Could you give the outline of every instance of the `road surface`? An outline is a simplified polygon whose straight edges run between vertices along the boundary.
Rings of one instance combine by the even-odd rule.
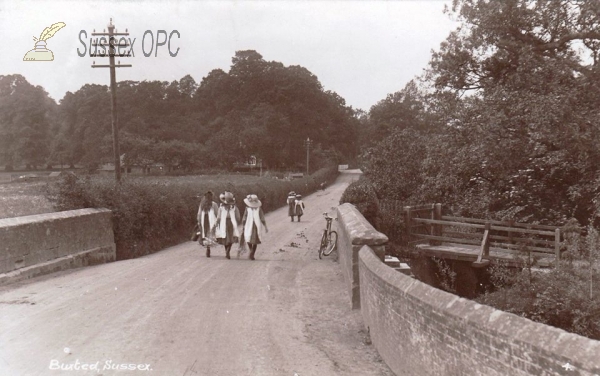
[[[0,375],[183,375],[237,376],[242,375],[361,375],[392,375],[374,349],[363,326],[360,311],[352,311],[340,266],[331,256],[319,261],[316,252],[325,223],[322,212],[333,212],[344,189],[358,174],[347,171],[328,189],[305,197],[306,213],[300,223],[290,223],[286,207],[265,215],[270,231],[264,244],[259,245],[255,262],[242,258],[225,259],[223,246],[214,248],[208,260],[197,243],[187,242],[141,258],[67,271],[4,287],[0,291]]]

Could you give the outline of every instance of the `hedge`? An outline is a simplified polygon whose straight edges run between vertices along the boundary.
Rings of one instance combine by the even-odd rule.
[[[359,180],[352,182],[345,190],[340,200],[340,204],[347,203],[353,204],[370,223],[376,228],[378,228],[379,222],[378,218],[379,212],[379,201],[375,191],[371,183],[368,179],[361,176]]]
[[[253,183],[239,184],[212,181],[206,178],[177,180],[177,178],[154,180],[150,178],[126,179],[117,185],[112,178],[101,176],[64,176],[59,181],[48,184],[45,195],[57,211],[85,208],[107,208],[113,211],[113,224],[118,260],[133,258],[152,253],[189,239],[195,222],[200,199],[198,196],[209,190],[213,191],[218,198],[218,194],[224,191],[231,191],[237,199],[239,208],[242,213],[245,208],[243,198],[250,194],[256,194],[263,203],[263,209],[266,213],[285,205],[289,190],[305,195],[316,191],[322,183],[329,186],[338,176],[337,166],[320,169],[310,176],[291,181],[287,181],[265,178]]]

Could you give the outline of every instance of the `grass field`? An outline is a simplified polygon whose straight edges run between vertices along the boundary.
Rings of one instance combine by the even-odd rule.
[[[49,180],[45,179],[39,181],[19,182],[10,182],[10,174],[0,174],[0,178],[9,178],[6,180],[0,180],[0,218],[5,218],[38,214],[53,212],[54,209],[49,201],[44,197],[43,190]],[[207,182],[217,185],[222,185],[224,184],[233,186],[242,184],[253,183],[270,180],[270,178],[263,178],[256,176],[240,174],[223,174],[221,175],[177,176],[142,176],[136,175],[124,176],[123,179],[152,181],[157,183],[180,184],[187,184],[195,182],[201,183],[205,186]],[[95,175],[93,179],[113,179],[113,175],[105,175],[101,176]],[[198,192],[199,195],[205,192]]]
[[[43,194],[43,188],[47,182],[37,181],[35,182],[20,182],[4,183],[0,184],[0,218],[5,218],[53,212],[54,210],[51,204],[46,199]]]

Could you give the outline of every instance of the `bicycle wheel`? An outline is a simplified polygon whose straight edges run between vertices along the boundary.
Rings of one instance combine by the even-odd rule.
[[[327,246],[323,253],[325,256],[329,256],[336,247],[337,245],[337,238],[338,236],[336,231],[331,231],[327,240]]]
[[[319,258],[320,260],[322,257],[322,255],[327,246],[327,234],[326,230],[325,230],[322,237],[320,247],[318,252]]]

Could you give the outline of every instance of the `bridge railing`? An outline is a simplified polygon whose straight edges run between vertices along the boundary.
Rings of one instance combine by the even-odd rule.
[[[429,243],[432,247],[444,243],[463,244],[480,246],[480,254],[477,262],[481,262],[483,257],[488,256],[490,247],[502,249],[518,253],[528,253],[534,256],[560,258],[561,229],[555,226],[529,224],[510,221],[502,221],[450,216],[442,216],[441,203],[418,207],[404,207],[406,230],[409,244]]]

